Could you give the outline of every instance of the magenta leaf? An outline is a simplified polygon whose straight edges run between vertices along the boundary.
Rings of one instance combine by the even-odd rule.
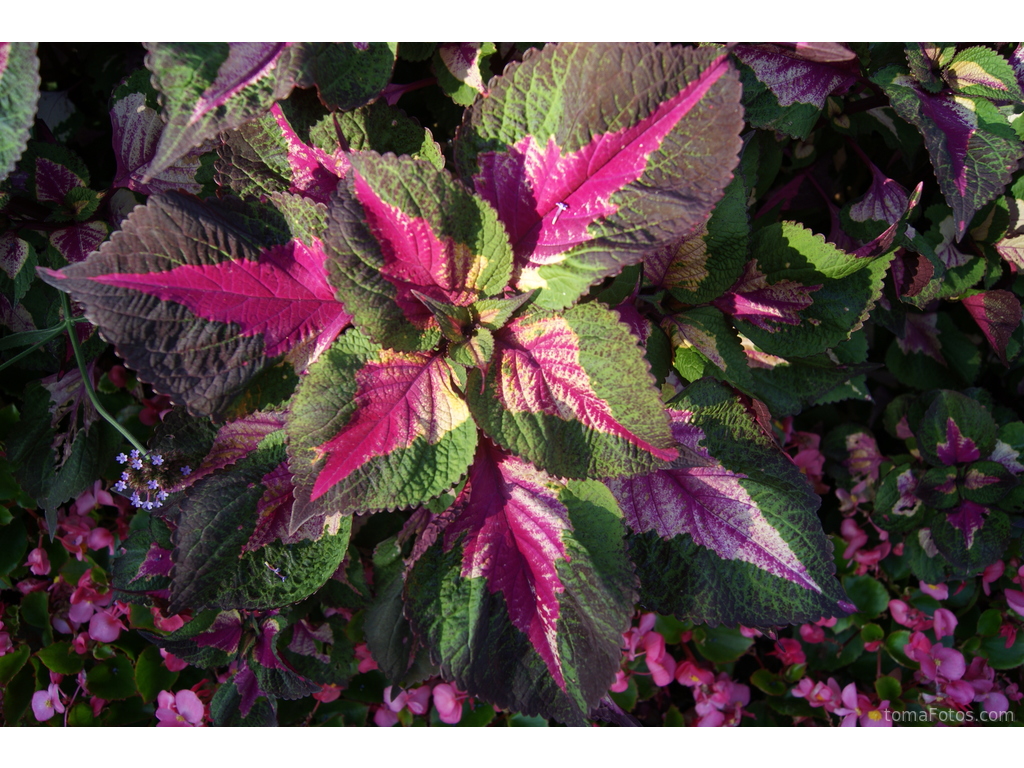
[[[438,335],[436,318],[416,293],[443,304],[466,308],[478,298],[497,295],[507,286],[512,254],[504,232],[492,207],[427,162],[363,152],[351,155],[353,169],[331,205],[327,241],[330,252],[331,280],[360,328],[378,342],[399,349],[432,347]]]
[[[293,403],[288,422],[290,467],[296,476],[296,502],[291,513],[290,531],[295,531],[310,518],[325,511],[347,513],[398,508],[422,503],[452,487],[468,469],[476,443],[476,427],[461,396],[456,391],[453,367],[440,355],[427,352],[397,352],[376,346],[356,331],[349,331],[336,343],[305,377]]]
[[[644,370],[646,366],[636,339],[614,314],[596,302],[571,308],[562,315],[540,312],[523,315],[495,334],[495,353],[483,383],[479,371],[471,370],[466,388],[467,399],[481,429],[507,449],[523,456],[554,475],[565,477],[611,476],[652,469],[677,456],[656,388],[623,379],[622,370]]]
[[[936,444],[935,451],[938,458],[942,463],[949,466],[957,464],[975,461],[982,457],[973,440],[963,435],[953,418],[949,416],[947,420],[946,433],[946,440]]]
[[[219,414],[253,376],[281,355],[293,355],[292,364],[301,371],[346,327],[350,318],[328,284],[324,255],[315,227],[316,208],[295,199],[280,199],[285,213],[291,208],[314,223],[282,221],[277,231],[267,231],[258,220],[248,218],[251,209],[231,201],[206,203],[174,193],[152,197],[147,206],[133,212],[120,232],[88,260],[59,272],[39,270],[44,279],[78,299],[129,365],[160,390],[187,404],[193,413]]]
[[[927,406],[918,422],[910,425],[917,439],[922,458],[932,466],[954,466],[977,461],[983,457],[989,456],[996,444],[997,430],[995,422],[986,408],[976,400],[959,392],[944,390],[935,390],[923,396],[923,406]],[[910,416],[921,411],[917,409]]]
[[[983,528],[985,521],[985,517],[989,512],[989,508],[970,500],[963,500],[956,509],[947,515],[947,522],[963,535],[965,547],[969,550],[973,545],[976,532]]]
[[[406,581],[406,606],[415,630],[424,636],[445,677],[503,707],[544,714],[570,724],[581,724],[615,677],[622,631],[630,612],[633,582],[621,545],[622,526],[612,497],[598,482],[586,481],[565,484],[484,442],[478,449],[467,483],[451,511],[438,520],[439,539],[420,556]],[[470,641],[504,649],[486,658],[470,652]]]
[[[769,284],[765,276],[757,267],[757,259],[747,263],[741,276],[733,286],[712,304],[727,314],[752,323],[765,331],[774,332],[780,324],[797,325],[801,322],[800,312],[814,303],[810,294],[821,289],[822,284],[806,286],[794,281],[785,279]]]
[[[640,260],[644,251],[670,242],[701,224],[731,178],[740,127],[738,80],[726,56],[720,51],[645,46],[579,46],[550,44],[496,81],[491,94],[472,107],[458,138],[456,158],[463,175],[472,177],[477,191],[495,207],[508,230],[515,254],[516,284],[520,290],[541,289],[537,302],[556,309],[573,302],[590,284]],[[570,95],[585,92],[598,95],[583,108]],[[643,107],[621,108],[620,97]],[[533,103],[551,105],[536,111]],[[687,188],[685,200],[676,190]],[[701,131],[689,130],[699,122]]]

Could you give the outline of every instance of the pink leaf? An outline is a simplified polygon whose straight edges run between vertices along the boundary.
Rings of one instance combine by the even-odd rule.
[[[207,320],[237,324],[243,337],[262,334],[266,356],[272,357],[282,354],[303,340],[315,336],[328,345],[349,322],[351,317],[334,297],[334,292],[327,281],[322,244],[315,238],[311,247],[295,238],[287,243],[270,247],[262,252],[259,261],[224,261],[213,264],[184,264],[165,272],[108,274],[91,278],[102,284],[137,290],[165,301],[171,301],[184,305],[195,315]]]
[[[814,303],[809,294],[820,289],[822,285],[806,286],[794,281],[784,279],[770,285],[765,275],[758,269],[756,258],[747,263],[743,274],[731,288],[719,298],[711,303],[726,314],[748,321],[769,332],[777,331],[780,323],[798,326],[801,322],[800,312]]]
[[[484,578],[491,593],[501,592],[506,603],[511,623],[526,634],[560,687],[565,688],[557,641],[560,594],[565,591],[557,572],[557,561],[569,559],[562,541],[562,533],[570,528],[567,510],[552,487],[553,479],[523,461],[485,445],[480,445],[465,488],[457,501],[458,515],[444,531],[446,548],[452,546],[464,532],[462,578]]]

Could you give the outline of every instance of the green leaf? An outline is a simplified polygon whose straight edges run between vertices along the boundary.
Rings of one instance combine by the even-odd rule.
[[[36,113],[40,85],[39,66],[35,43],[0,43],[0,181],[7,178],[26,148]]]
[[[0,658],[0,684],[6,685],[10,683],[26,663],[31,655],[31,648],[27,645],[21,645],[10,651]]]
[[[789,688],[786,682],[781,679],[777,674],[773,673],[766,669],[759,669],[750,676],[750,682],[761,691],[771,696],[783,696]]]
[[[748,651],[753,644],[753,639],[743,636],[739,629],[724,627],[697,627],[693,633],[693,641],[700,655],[715,664],[723,664],[736,661]]]
[[[902,666],[915,670],[919,668],[918,663],[913,661],[906,656],[904,649],[906,645],[910,643],[910,632],[907,630],[898,630],[887,637],[885,643],[885,649],[894,660]]]
[[[982,640],[978,653],[987,660],[990,666],[998,670],[1014,669],[1024,664],[1024,634],[1019,633],[1010,648],[1006,648],[1006,640],[1003,636],[987,637]]]
[[[371,42],[358,44],[350,43],[301,43],[301,69],[297,84],[303,88],[315,85],[321,102],[332,112],[342,112],[363,106],[373,100],[389,82],[394,65],[398,43]]]
[[[1020,101],[1024,99],[1013,68],[1005,58],[990,48],[982,46],[974,46],[958,52],[942,72],[943,78],[955,92],[973,96],[984,96],[999,100],[1011,100]]]
[[[872,577],[866,576],[851,576],[843,579],[843,584],[848,596],[856,606],[859,613],[868,618],[875,618],[888,608],[889,594],[884,585]]]
[[[89,670],[86,677],[88,689],[93,695],[108,700],[119,700],[126,699],[138,693],[135,683],[134,669],[130,659],[117,653],[113,658],[98,663]]]
[[[840,250],[809,230],[794,222],[783,222],[757,230],[752,239],[751,250],[756,256],[758,266],[770,285],[785,280],[807,287],[822,286],[808,295],[813,303],[799,311],[800,323],[796,325],[777,323],[771,331],[744,319],[735,319],[737,329],[767,353],[784,357],[804,357],[823,352],[849,338],[860,327],[881,294],[882,285],[892,254],[874,258],[860,258]]]
[[[70,641],[58,641],[43,648],[35,654],[49,670],[64,675],[77,674],[84,666],[84,657],[73,651]]]
[[[137,689],[143,700],[147,704],[155,700],[159,692],[163,690],[171,690],[178,677],[179,673],[168,670],[157,646],[149,646],[142,651],[137,660],[135,668],[135,682]]]
[[[892,703],[898,701],[902,693],[902,687],[899,680],[891,676],[884,675],[877,678],[874,685],[877,694],[881,700],[888,700]]]

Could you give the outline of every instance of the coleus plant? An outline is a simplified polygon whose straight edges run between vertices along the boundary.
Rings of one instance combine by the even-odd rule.
[[[369,516],[394,515],[399,568],[381,569],[366,620],[371,648],[388,677],[399,684],[417,674],[424,655],[463,690],[501,706],[581,725],[601,706],[619,667],[621,637],[638,604],[696,621],[765,627],[849,613],[816,512],[819,499],[770,434],[763,392],[784,390],[789,365],[825,372],[805,403],[833,390],[861,371],[853,335],[876,300],[912,196],[862,249],[842,250],[793,222],[751,232],[746,206],[757,149],[744,148],[741,76],[726,49],[644,45],[547,45],[479,88],[480,49],[466,68],[452,50],[437,59],[482,95],[466,113],[453,148],[457,176],[445,168],[428,135],[362,142],[376,106],[347,111],[371,98],[342,88],[336,60],[382,66],[384,49],[230,44],[214,73],[199,46],[151,46],[147,61],[163,99],[167,125],[153,124],[145,84],[123,91],[136,110],[113,106],[123,143],[130,117],[145,140],[118,168],[125,185],[152,195],[94,255],[61,270],[40,268],[44,281],[70,294],[139,377],[187,408],[161,424],[147,458],[134,456],[120,483],[143,511],[114,572],[117,588],[167,601],[171,612],[193,611],[194,621],[159,642],[196,664],[239,662],[234,691],[246,716],[258,696],[296,698],[341,674],[278,654],[275,637],[302,632],[280,609],[307,598],[329,581],[352,581],[349,534]],[[219,134],[215,198],[170,191],[197,166],[188,153]],[[296,91],[291,87],[316,84],[318,101]],[[670,359],[692,385],[684,388],[670,371]]]

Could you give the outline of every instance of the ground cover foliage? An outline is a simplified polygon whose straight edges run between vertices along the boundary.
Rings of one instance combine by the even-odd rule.
[[[1013,44],[637,44],[421,43],[25,44],[0,44],[0,623],[2,714],[7,725],[773,725],[1012,724],[1021,712],[1022,524],[1024,224],[1024,46]]]

